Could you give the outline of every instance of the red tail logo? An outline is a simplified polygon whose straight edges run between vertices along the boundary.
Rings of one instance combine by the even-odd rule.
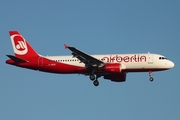
[[[22,36],[20,35],[15,34],[17,35],[12,35],[11,38],[13,45],[14,50],[16,54],[23,55],[27,53],[28,52],[28,48],[27,47],[26,42]]]
[[[25,58],[30,57],[39,56],[36,52],[28,43],[23,37],[21,34],[16,31],[10,31],[10,36],[11,40],[15,55],[18,57]]]
[[[27,47],[25,43],[23,42],[25,41],[21,41],[20,40],[16,41],[13,42],[15,42],[15,46],[17,50],[22,51],[24,51]]]

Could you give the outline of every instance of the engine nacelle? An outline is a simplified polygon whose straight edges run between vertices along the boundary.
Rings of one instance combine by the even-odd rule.
[[[126,73],[125,72],[121,72],[123,73],[109,75],[104,76],[104,79],[108,79],[115,82],[122,82],[126,81]]]
[[[116,73],[120,73],[122,68],[121,69],[121,64],[117,63],[114,63],[110,64],[105,64],[104,68],[106,72]]]

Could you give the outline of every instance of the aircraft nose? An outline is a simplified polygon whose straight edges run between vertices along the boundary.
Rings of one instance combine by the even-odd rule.
[[[169,67],[172,68],[176,65],[171,61],[169,63]]]

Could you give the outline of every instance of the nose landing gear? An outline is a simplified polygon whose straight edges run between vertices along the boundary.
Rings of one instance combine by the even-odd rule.
[[[149,71],[149,76],[150,76],[149,80],[152,82],[154,79],[152,76],[152,71]]]

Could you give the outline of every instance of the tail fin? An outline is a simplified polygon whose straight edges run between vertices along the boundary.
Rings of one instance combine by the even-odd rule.
[[[39,56],[37,53],[30,45],[23,37],[18,31],[11,31],[9,32],[12,44],[14,51],[15,56],[21,58],[25,59],[31,57],[35,57]]]

